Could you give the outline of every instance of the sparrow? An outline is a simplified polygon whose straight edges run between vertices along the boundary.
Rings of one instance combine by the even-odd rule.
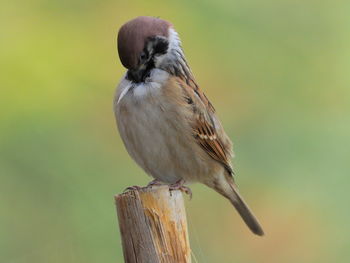
[[[264,235],[262,227],[240,194],[235,183],[231,159],[233,157],[232,144],[216,114],[213,106],[198,85],[188,64],[184,54],[179,36],[170,22],[154,17],[140,16],[125,23],[118,32],[117,42],[119,57],[122,64],[127,70],[117,88],[114,100],[114,111],[119,132],[126,149],[135,162],[149,175],[155,179],[149,185],[160,184],[168,184],[171,189],[185,189],[189,192],[188,183],[198,182],[206,185],[228,199],[253,233],[260,236]]]

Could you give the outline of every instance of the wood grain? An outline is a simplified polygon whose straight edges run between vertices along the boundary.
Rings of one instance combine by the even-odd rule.
[[[170,192],[168,186],[157,186],[134,190],[130,190],[115,197],[124,257],[126,263],[191,263],[191,252],[189,242],[186,216],[183,198],[181,191],[175,190]]]

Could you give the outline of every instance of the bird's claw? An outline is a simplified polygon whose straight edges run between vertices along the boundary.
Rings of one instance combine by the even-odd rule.
[[[190,198],[191,201],[192,197],[192,192],[190,188],[184,185],[185,181],[181,179],[175,183],[169,185],[169,191],[179,190],[182,192],[186,193]],[[166,184],[156,179],[155,179],[149,183],[148,184],[146,187],[136,186],[138,185],[131,186],[126,188],[123,192],[132,191],[138,191],[144,188],[155,186],[157,186],[166,185]]]
[[[123,192],[132,191],[137,191],[143,188],[144,187],[142,187],[135,185],[134,186],[130,186],[126,188]]]
[[[185,181],[184,180],[180,180],[176,182],[177,183],[171,184],[169,185],[169,189],[170,191],[179,190],[182,192],[187,193],[185,194],[189,195],[191,201],[192,197],[192,192],[190,188],[184,185]]]
[[[156,179],[152,180],[152,181],[148,183],[146,187],[159,186],[164,185],[164,183],[157,179]]]

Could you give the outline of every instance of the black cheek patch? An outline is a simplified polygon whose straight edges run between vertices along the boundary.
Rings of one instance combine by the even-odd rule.
[[[156,55],[162,55],[166,53],[168,49],[169,44],[168,40],[164,37],[160,36],[154,36],[156,37],[151,37],[149,41],[151,41],[153,45],[153,54]]]

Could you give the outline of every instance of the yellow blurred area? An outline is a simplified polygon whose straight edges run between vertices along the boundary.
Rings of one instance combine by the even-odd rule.
[[[73,262],[123,262],[121,246],[112,196],[130,185],[144,185],[150,180],[127,154],[116,130],[112,106],[115,87],[124,73],[116,51],[116,35],[120,26],[128,20],[140,15],[158,16],[172,22],[180,35],[186,55],[199,84],[214,105],[234,145],[236,156],[234,163],[239,187],[265,228],[266,236],[260,239],[251,234],[228,202],[205,186],[192,185],[194,200],[186,201],[192,249],[198,262],[260,262],[272,263],[349,262],[350,213],[348,208],[349,190],[350,79],[349,1],[262,1],[254,0],[136,1],[56,0],[12,1],[6,0],[1,3],[0,16],[0,251],[0,262],[22,263]]]

